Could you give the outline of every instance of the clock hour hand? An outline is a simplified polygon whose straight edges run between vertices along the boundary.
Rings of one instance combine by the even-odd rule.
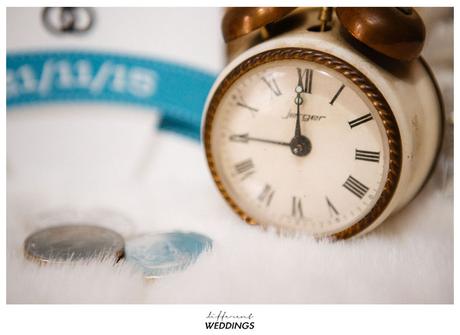
[[[295,99],[295,103],[297,106],[296,121],[294,137],[292,139],[290,143],[291,152],[297,156],[306,156],[311,150],[311,142],[307,137],[302,135],[301,131],[300,120],[300,106],[303,102],[303,98],[301,96],[303,89],[300,83],[296,86],[295,91],[297,94]]]
[[[261,142],[265,143],[281,145],[286,146],[290,146],[290,142],[285,142],[267,139],[258,138],[252,137],[250,137],[248,133],[244,133],[246,134],[238,134],[232,135],[230,136],[230,140],[236,142],[247,143],[250,141]]]

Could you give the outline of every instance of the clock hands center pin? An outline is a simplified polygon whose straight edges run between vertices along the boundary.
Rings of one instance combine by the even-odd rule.
[[[303,103],[303,99],[301,95],[303,91],[302,85],[300,83],[295,87],[295,92],[297,93],[296,97],[294,101],[297,107],[296,120],[295,130],[294,135],[290,143],[291,152],[297,156],[305,156],[309,154],[311,150],[311,143],[309,139],[301,133],[300,116],[300,107]]]

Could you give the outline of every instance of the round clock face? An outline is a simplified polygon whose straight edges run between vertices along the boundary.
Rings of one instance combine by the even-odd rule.
[[[389,165],[389,145],[384,126],[376,108],[359,87],[342,74],[324,65],[303,59],[285,59],[271,61],[254,67],[240,75],[222,94],[211,115],[207,116],[205,127],[205,143],[211,171],[221,191],[232,206],[247,222],[303,230],[318,236],[331,235],[344,230],[361,220],[371,212],[380,196],[387,180]]]

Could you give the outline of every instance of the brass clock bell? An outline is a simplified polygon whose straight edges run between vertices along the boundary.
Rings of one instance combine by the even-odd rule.
[[[418,57],[422,51],[425,39],[425,27],[421,18],[413,8],[392,7],[380,8],[366,7],[368,8],[337,8],[336,12],[342,26],[351,36],[374,51],[391,58],[402,61],[410,61]]]
[[[409,61],[419,56],[423,48],[425,37],[425,27],[421,18],[413,8],[407,7],[342,7],[335,10],[338,19],[343,29],[342,32],[361,44],[378,53],[396,60]],[[257,31],[255,41],[245,45],[246,48],[271,37],[269,31],[285,32],[292,28],[293,21],[285,18],[290,15],[291,19],[295,18],[294,12],[298,13],[306,9],[279,7],[236,7],[227,9],[222,21],[222,31],[224,39],[228,44],[229,52],[233,58],[234,45],[244,44],[244,40],[236,42],[239,38]],[[310,24],[310,30],[322,32],[327,30],[332,21],[333,11],[332,7],[324,7],[319,9],[317,23]],[[297,20],[297,25],[306,23]],[[241,47],[238,52],[242,51]]]

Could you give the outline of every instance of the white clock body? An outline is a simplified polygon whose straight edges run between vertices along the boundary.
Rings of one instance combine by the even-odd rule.
[[[212,121],[212,132],[202,136],[206,143],[213,161],[211,172],[225,198],[238,207],[238,214],[244,213],[251,217],[251,223],[304,231],[315,236],[329,236],[346,229],[364,217],[375,205],[383,189],[389,170],[389,147],[386,132],[376,110],[360,89],[335,70],[312,62],[285,59],[260,65],[244,74],[232,84],[220,101]],[[332,55],[351,65],[372,82],[385,99],[392,111],[399,130],[401,151],[399,178],[391,199],[373,221],[354,236],[371,230],[414,198],[428,177],[436,159],[442,136],[442,104],[434,81],[426,64],[419,58],[403,68],[383,68],[351,47],[339,33],[339,25],[335,24],[329,32],[317,33],[301,29],[287,33],[251,48],[239,55],[220,74],[210,93],[205,109],[202,130],[206,131],[207,112],[216,90],[233,70],[247,59],[272,50],[287,48],[309,49]],[[300,122],[303,133],[311,142],[311,151],[304,157],[295,156],[287,144],[293,137],[296,120],[296,80],[299,75],[304,85],[309,85],[308,74],[313,71],[311,92],[303,91]]]

